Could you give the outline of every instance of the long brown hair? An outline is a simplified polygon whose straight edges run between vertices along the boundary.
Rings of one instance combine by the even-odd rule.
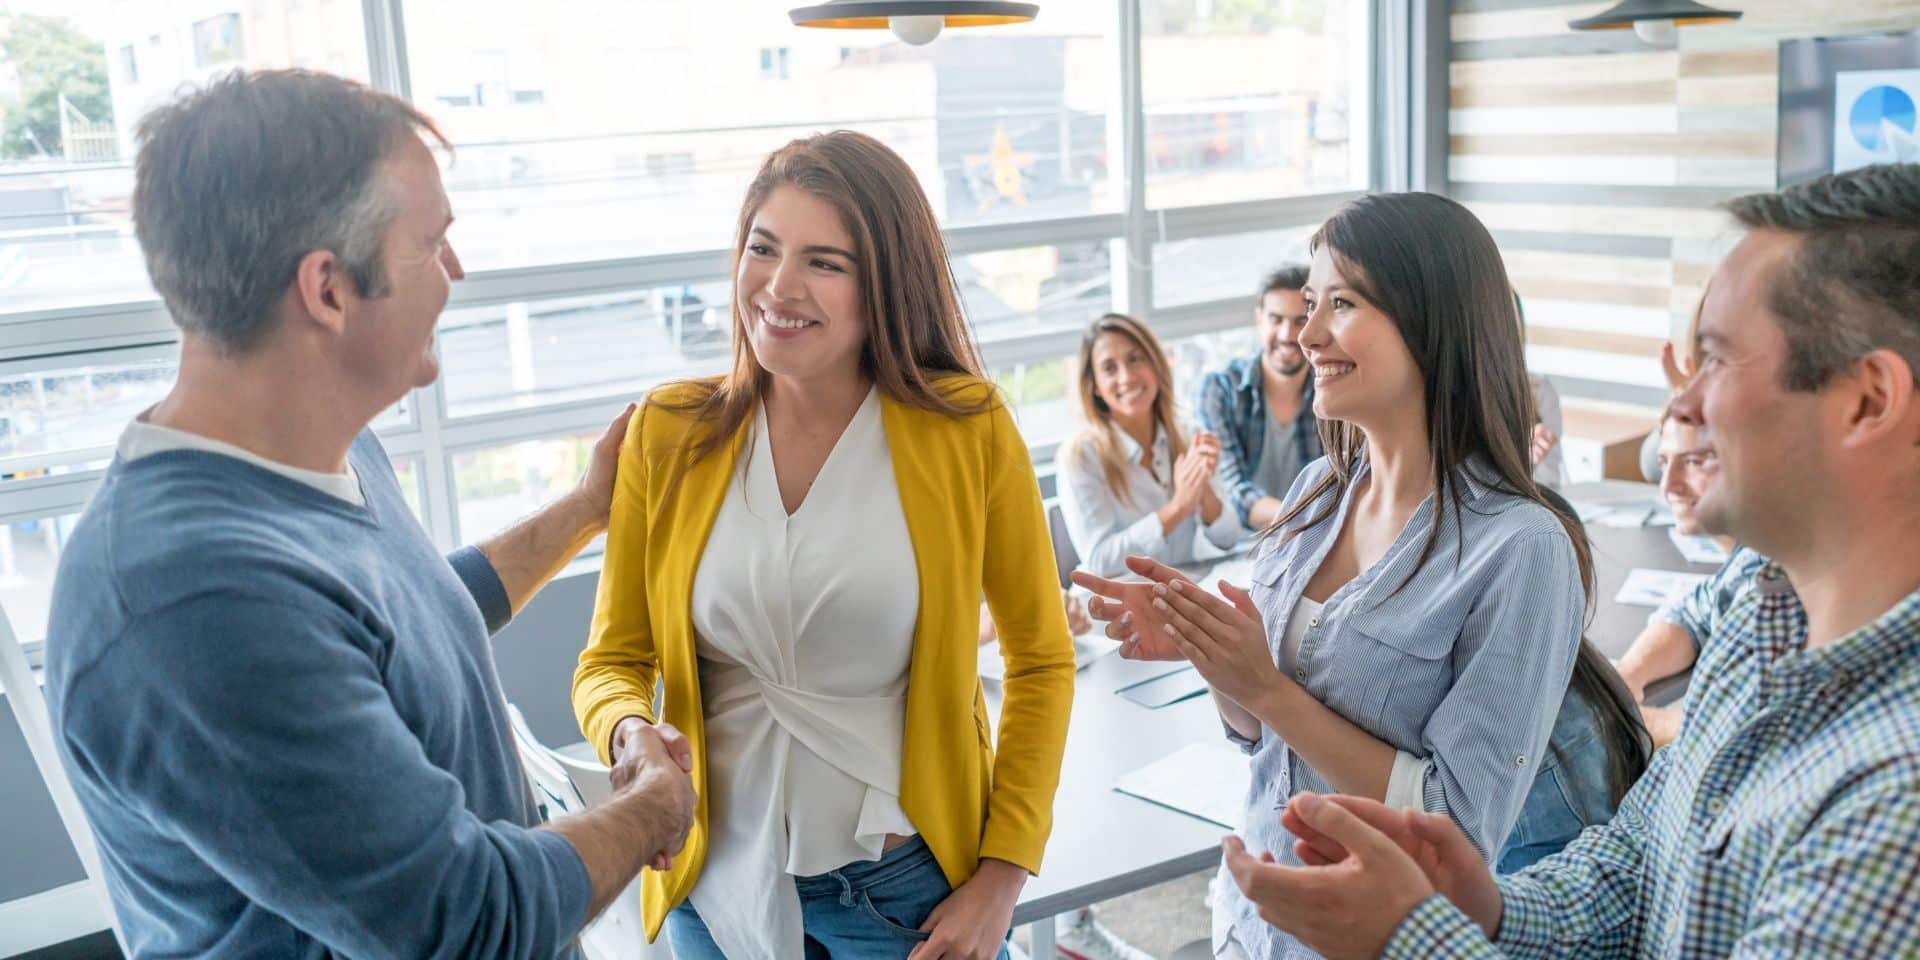
[[[1134,342],[1146,356],[1159,385],[1151,411],[1153,423],[1168,439],[1172,459],[1177,461],[1186,451],[1186,439],[1176,423],[1171,366],[1158,340],[1144,323],[1126,314],[1110,313],[1093,320],[1083,336],[1078,353],[1080,403],[1085,426],[1070,442],[1093,453],[1101,464],[1103,477],[1109,491],[1124,502],[1132,503],[1124,478],[1125,458],[1122,454],[1109,406],[1097,393],[1092,355],[1096,341],[1104,334],[1118,334]]]
[[[961,302],[936,217],[912,171],[899,156],[871,136],[842,129],[792,141],[767,157],[748,189],[738,218],[733,261],[736,275],[755,215],[776,188],[789,184],[833,205],[852,240],[867,332],[860,360],[861,371],[889,396],[906,404],[953,415],[977,413],[993,402],[991,391],[970,402],[938,381],[955,374],[984,383],[982,362]],[[733,365],[723,376],[677,381],[649,395],[648,403],[695,419],[704,426],[700,436],[686,435],[696,460],[709,455],[735,435],[763,397],[769,375],[753,354],[741,297],[732,297]]]
[[[1328,249],[1348,286],[1391,319],[1420,371],[1433,473],[1434,524],[1415,570],[1431,558],[1450,509],[1457,543],[1465,537],[1458,517],[1464,508],[1460,471],[1476,462],[1491,468],[1494,488],[1544,506],[1561,523],[1573,547],[1589,612],[1595,589],[1591,549],[1578,516],[1533,481],[1527,450],[1537,414],[1525,368],[1522,328],[1513,291],[1499,249],[1484,225],[1463,205],[1435,194],[1369,194],[1343,205],[1312,237],[1311,249]],[[1607,662],[1582,635],[1569,688],[1601,713],[1615,800],[1643,770],[1651,748],[1643,724]],[[1323,418],[1318,427],[1331,470],[1320,482],[1284,510],[1267,532],[1288,526],[1328,493],[1348,488],[1366,443],[1357,425]],[[1292,536],[1333,516],[1336,499],[1284,535]]]

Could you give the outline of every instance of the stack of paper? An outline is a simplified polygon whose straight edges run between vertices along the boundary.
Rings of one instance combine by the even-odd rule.
[[[1678,596],[1708,578],[1701,574],[1639,568],[1632,569],[1615,598],[1616,603],[1649,607],[1660,607],[1671,598]]]
[[[1617,528],[1637,528],[1647,526],[1669,526],[1674,522],[1670,508],[1661,499],[1650,497],[1632,497],[1600,501],[1584,500],[1571,501],[1582,523],[1587,525]]]
[[[1728,560],[1728,554],[1713,538],[1701,535],[1682,535],[1675,529],[1669,529],[1669,536],[1674,545],[1688,562],[1698,564],[1722,565]]]
[[[1244,554],[1223,561],[1217,564],[1195,583],[1216,596],[1223,596],[1217,585],[1219,581],[1224,580],[1243,590],[1249,589],[1253,566],[1251,554]]]
[[[1247,757],[1224,741],[1191,744],[1151,764],[1121,776],[1114,786],[1117,791],[1235,830],[1240,826],[1251,778]]]

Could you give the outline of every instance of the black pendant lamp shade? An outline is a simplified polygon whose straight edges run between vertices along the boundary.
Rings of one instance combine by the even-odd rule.
[[[1623,0],[1610,8],[1594,16],[1569,22],[1569,26],[1575,30],[1630,29],[1638,22],[1665,21],[1677,26],[1730,22],[1742,17],[1742,11],[1721,10],[1690,0]]]

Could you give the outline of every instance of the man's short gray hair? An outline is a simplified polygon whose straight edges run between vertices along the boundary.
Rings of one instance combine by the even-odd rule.
[[[1789,348],[1782,383],[1791,390],[1815,390],[1868,353],[1885,348],[1899,354],[1920,381],[1920,164],[1881,164],[1823,177],[1776,192],[1743,196],[1729,203],[1730,212],[1746,228],[1775,230],[1797,235],[1801,243],[1782,272],[1770,280],[1769,308],[1779,319]]]
[[[448,143],[428,118],[406,102],[342,78],[305,70],[234,71],[149,113],[140,122],[132,216],[152,281],[180,328],[238,352],[254,347],[275,321],[275,307],[294,278],[300,260],[317,249],[335,253],[362,297],[384,297],[388,283],[381,256],[382,235],[400,209],[400,198],[380,174],[383,163],[407,137],[423,132],[445,147]]]

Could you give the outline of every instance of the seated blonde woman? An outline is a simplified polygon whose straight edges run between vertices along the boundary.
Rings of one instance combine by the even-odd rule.
[[[1079,383],[1085,426],[1061,447],[1056,461],[1060,503],[1082,569],[1101,576],[1121,575],[1128,555],[1145,555],[1177,567],[1207,555],[1203,542],[1221,550],[1231,548],[1245,532],[1233,510],[1223,508],[1228,496],[1215,477],[1219,456],[1218,438],[1202,430],[1188,439],[1176,422],[1171,367],[1156,338],[1140,320],[1111,313],[1091,323],[1079,351]]]

